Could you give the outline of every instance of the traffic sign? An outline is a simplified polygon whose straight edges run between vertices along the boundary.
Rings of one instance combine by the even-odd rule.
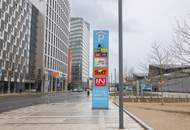
[[[95,58],[94,61],[94,67],[99,67],[103,68],[108,66],[108,63],[107,58]]]
[[[106,48],[96,48],[95,47],[94,52],[104,52],[102,53],[107,52],[108,52],[108,49]]]
[[[107,58],[108,57],[108,53],[106,52],[95,52],[94,55],[95,58],[99,58],[102,57]]]
[[[95,68],[94,71],[94,76],[100,77],[103,76],[108,76],[108,68]]]
[[[101,57],[108,57],[108,52],[101,52]]]
[[[103,30],[96,30],[98,31],[94,31],[94,49],[103,48],[108,48],[109,38],[108,39],[109,35],[109,31]]]
[[[101,52],[108,52],[108,48],[101,48]]]
[[[102,87],[102,86],[106,86],[107,85],[106,82],[106,78],[95,78],[95,86]]]
[[[105,30],[98,30],[93,32],[95,33],[93,34],[94,38],[93,40],[94,42],[94,62],[93,67],[94,67],[93,71],[94,83],[92,95],[92,108],[95,109],[97,108],[108,109],[109,101],[108,95],[109,91],[109,89],[107,85],[108,77],[108,65],[109,61],[108,54],[109,48],[108,50],[109,36],[109,32]]]

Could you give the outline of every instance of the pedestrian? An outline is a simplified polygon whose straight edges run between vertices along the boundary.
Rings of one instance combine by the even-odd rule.
[[[22,94],[22,89],[21,90],[20,88],[19,93]]]
[[[87,91],[87,96],[91,95],[90,94],[89,88]]]

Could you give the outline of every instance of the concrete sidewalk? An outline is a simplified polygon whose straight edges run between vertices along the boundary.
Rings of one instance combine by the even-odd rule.
[[[118,128],[118,108],[114,104],[110,103],[110,109],[108,110],[92,110],[91,107],[91,100],[89,99],[84,100],[86,101],[70,102],[64,102],[48,104],[39,105],[23,108],[18,109],[13,111],[7,112],[0,114],[0,130],[117,130]],[[130,130],[143,130],[143,128],[131,118],[127,115],[125,113],[125,129]]]

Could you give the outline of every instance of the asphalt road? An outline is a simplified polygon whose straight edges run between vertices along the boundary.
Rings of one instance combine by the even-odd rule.
[[[57,93],[51,94],[44,96],[12,96],[1,99],[0,100],[0,113],[16,109],[29,106],[40,104],[51,103],[68,102],[72,102],[85,101],[86,98],[82,98],[83,96],[87,96],[83,93],[85,92],[78,93],[80,92],[68,92],[66,93]]]

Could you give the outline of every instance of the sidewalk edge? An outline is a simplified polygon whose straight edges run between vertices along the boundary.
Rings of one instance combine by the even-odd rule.
[[[147,130],[154,130],[154,129],[150,127],[146,124],[140,119],[125,109],[123,107],[123,111],[133,119],[138,123],[144,128]],[[114,104],[118,107],[120,106],[118,104],[113,102],[113,104]]]

